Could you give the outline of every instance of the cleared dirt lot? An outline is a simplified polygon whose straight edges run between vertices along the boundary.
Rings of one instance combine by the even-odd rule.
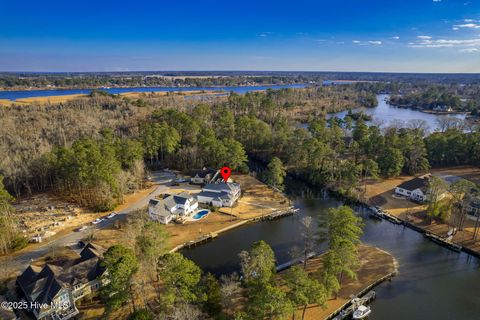
[[[43,241],[49,238],[53,238],[70,232],[75,229],[85,225],[89,225],[94,219],[108,215],[109,212],[96,213],[84,208],[79,207],[61,198],[48,193],[43,193],[28,197],[18,199],[14,205],[21,229],[23,233],[28,239],[38,235],[42,236]],[[114,211],[120,211],[128,207],[154,190],[154,185],[125,196],[124,203],[116,207]]]

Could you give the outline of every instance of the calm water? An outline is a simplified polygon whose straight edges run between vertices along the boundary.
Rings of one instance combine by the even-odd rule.
[[[252,91],[265,90],[271,88],[271,89],[294,88],[303,88],[307,86],[303,84],[293,84],[289,85],[254,86],[211,87],[149,87],[118,88],[100,89],[101,90],[113,94],[118,94],[128,92],[162,92],[185,91],[210,90],[220,90],[228,92],[232,91],[239,94],[243,94]],[[55,96],[75,94],[89,94],[93,89],[65,89],[63,90],[42,90],[20,91],[0,91],[0,99],[6,99],[13,100],[32,97]]]
[[[390,282],[376,287],[377,299],[371,304],[373,312],[369,319],[378,320],[418,320],[432,319],[445,320],[467,320],[480,319],[480,263],[478,259],[463,253],[456,253],[437,245],[426,239],[420,234],[412,230],[383,221],[374,220],[359,211],[365,222],[363,241],[386,250],[393,254],[399,263],[399,274]],[[279,264],[290,259],[290,253],[299,243],[300,217],[307,215],[314,217],[324,214],[328,208],[341,205],[340,201],[312,193],[301,184],[291,182],[287,189],[294,199],[295,206],[301,209],[299,215],[269,222],[264,222],[245,226],[222,235],[217,240],[183,252],[187,257],[193,260],[205,270],[220,274],[238,270],[238,252],[248,249],[254,242],[262,239],[269,243],[275,251]]]
[[[377,95],[378,102],[378,106],[374,108],[359,108],[352,110],[356,112],[361,111],[373,117],[372,123],[384,126],[392,125],[396,123],[401,123],[407,126],[412,120],[421,120],[425,121],[429,128],[429,131],[433,131],[439,128],[438,119],[442,118],[451,117],[456,118],[461,120],[465,120],[465,114],[439,115],[426,113],[415,110],[404,108],[399,108],[391,105],[386,102],[388,95]],[[329,114],[328,117],[336,116],[342,119],[349,111],[343,111],[337,113]]]

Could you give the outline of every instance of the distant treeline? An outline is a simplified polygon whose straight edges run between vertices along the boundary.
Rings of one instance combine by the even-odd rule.
[[[396,84],[439,84],[480,84],[480,74],[430,74],[396,73],[341,72],[320,72],[282,71],[275,72],[267,71],[174,71],[146,71],[144,72],[104,72],[70,73],[0,73],[0,88],[41,88],[54,87],[89,88],[105,86],[114,87],[137,86],[226,86],[254,84],[260,85],[267,84],[321,83],[325,80],[343,80],[372,82]]]
[[[11,88],[19,89],[38,88],[44,89],[53,88],[87,88],[110,87],[194,87],[227,86],[262,85],[274,84],[278,85],[285,84],[295,84],[306,83],[308,80],[300,76],[293,77],[281,76],[231,76],[226,77],[222,76],[209,76],[189,77],[175,76],[167,74],[163,75],[157,74],[134,74],[130,75],[102,74],[39,74],[17,75],[4,74],[0,76],[0,88],[8,89]]]
[[[450,84],[428,83],[423,82],[419,83],[377,83],[358,83],[355,85],[357,89],[375,93],[390,93],[390,103],[397,106],[432,110],[436,108],[450,108],[457,111],[463,111],[470,112],[474,115],[478,115],[480,108],[480,84]]]

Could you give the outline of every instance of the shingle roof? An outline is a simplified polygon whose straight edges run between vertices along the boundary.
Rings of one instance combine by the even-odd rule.
[[[224,196],[229,194],[225,192],[216,192],[206,191],[202,191],[196,196],[208,197],[213,199],[214,198],[218,198]]]
[[[418,189],[420,189],[424,190],[427,188],[429,179],[427,179],[429,178],[424,176],[422,177],[417,177],[408,181],[404,182],[396,187],[411,191]]]
[[[228,183],[223,182],[219,183],[210,183],[204,186],[203,190],[228,191],[232,191],[240,188],[240,185],[236,183]]]
[[[201,178],[205,178],[208,175],[214,175],[216,172],[216,170],[210,169],[204,169],[200,170],[194,170],[189,174],[193,177],[197,176]]]
[[[29,266],[17,279],[17,283],[27,299],[32,302],[47,303],[51,303],[52,301],[62,289],[68,288],[71,284],[82,283],[93,280],[103,274],[105,270],[100,263],[100,258],[104,250],[100,246],[92,244],[87,244],[81,252],[79,258],[65,264],[63,267],[51,264],[47,264],[42,268],[34,266]]]
[[[158,207],[163,205],[164,206],[166,210],[170,210],[178,204],[185,205],[188,199],[189,200],[193,203],[195,203],[195,200],[193,196],[186,192],[182,192],[182,193],[174,195],[170,195],[165,198],[161,200],[154,199],[150,200],[149,205],[151,206]]]

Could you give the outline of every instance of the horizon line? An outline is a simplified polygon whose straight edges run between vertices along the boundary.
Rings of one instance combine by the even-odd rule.
[[[207,72],[213,73],[216,72],[220,73],[225,72],[241,72],[252,73],[256,72],[267,73],[271,72],[274,73],[335,73],[380,74],[406,74],[437,75],[441,74],[450,75],[480,75],[480,72],[434,72],[400,71],[346,71],[324,70],[248,70],[214,70],[216,69],[208,70],[195,70],[180,69],[176,70],[124,70],[120,71],[116,70],[98,71],[25,71],[0,71],[0,74],[4,74],[8,73],[13,74],[23,73],[38,74],[43,74],[47,73],[52,74],[63,74],[68,73],[72,74],[77,73],[141,73],[150,72],[154,73],[179,72],[188,72],[192,73]]]

